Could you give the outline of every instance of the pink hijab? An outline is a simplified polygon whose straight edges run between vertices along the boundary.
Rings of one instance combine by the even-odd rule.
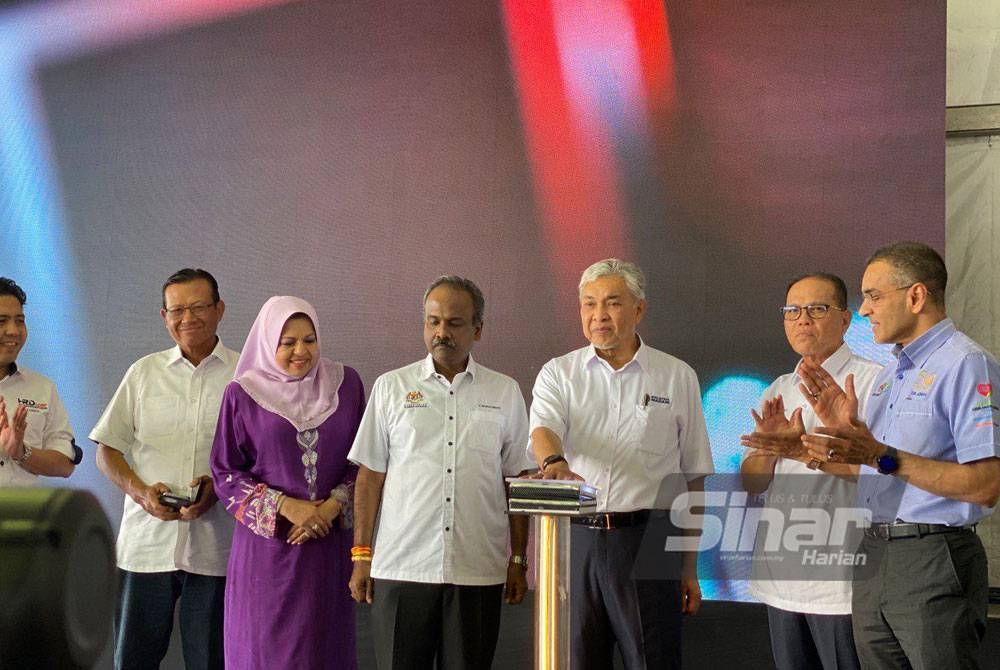
[[[320,345],[318,322],[314,308],[307,301],[291,296],[274,296],[264,303],[250,331],[236,367],[235,380],[261,407],[285,418],[300,432],[318,427],[336,410],[339,402],[338,391],[344,377],[344,365],[321,357],[304,377],[294,377],[283,371],[274,360],[284,324],[294,314],[305,314],[312,322],[317,338],[317,349]]]

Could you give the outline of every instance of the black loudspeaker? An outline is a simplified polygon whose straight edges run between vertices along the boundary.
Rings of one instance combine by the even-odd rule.
[[[95,497],[88,492],[65,489],[0,489],[0,668],[90,668],[98,660],[108,641],[117,601],[117,581],[112,531],[108,520]]]

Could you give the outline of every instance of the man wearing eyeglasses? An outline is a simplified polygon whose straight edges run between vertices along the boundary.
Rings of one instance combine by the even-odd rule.
[[[97,462],[103,474],[125,493],[123,519],[117,542],[117,560],[121,581],[121,601],[116,624],[115,668],[158,668],[169,646],[176,602],[180,601],[179,616],[185,664],[188,668],[223,668],[223,604],[226,568],[233,529],[233,519],[217,504],[209,471],[209,454],[214,437],[223,389],[233,377],[239,353],[224,347],[216,332],[225,310],[215,278],[205,270],[185,268],[172,275],[163,286],[161,316],[176,347],[145,356],[131,366],[89,438],[98,443]]]
[[[938,253],[924,244],[904,242],[879,249],[869,260],[862,281],[864,301],[859,312],[870,319],[876,341],[894,344],[895,359],[879,373],[863,414],[858,413],[859,394],[849,382],[844,389],[822,368],[808,368],[803,375],[810,401],[824,426],[803,438],[811,458],[826,463],[860,465],[859,502],[871,509],[872,521],[859,549],[867,555],[869,571],[854,573],[853,624],[858,653],[864,667],[980,668],[979,652],[986,627],[988,585],[986,556],[974,525],[991,512],[1000,495],[1000,410],[992,393],[1000,381],[1000,366],[992,355],[957,329],[945,312],[946,267]]]
[[[806,509],[827,509],[836,501],[854,501],[856,484],[834,475],[851,475],[849,466],[811,461],[800,438],[819,424],[816,414],[800,392],[800,367],[807,365],[819,366],[842,384],[850,374],[864,398],[882,366],[854,354],[843,340],[853,316],[847,306],[847,290],[842,278],[832,274],[814,273],[795,278],[788,284],[785,306],[781,308],[786,338],[792,350],[802,358],[793,371],[777,378],[761,396],[760,412],[750,410],[756,425],[756,443],[747,438],[743,444],[757,444],[746,452],[740,468],[745,489],[765,497],[767,507],[789,514]],[[798,568],[762,559],[765,525],[757,535],[757,558],[750,587],[751,593],[767,606],[772,650],[778,670],[817,668],[858,669],[851,623],[851,585],[848,575],[831,568],[822,574],[791,573]],[[806,576],[824,577],[820,579],[802,579]]]

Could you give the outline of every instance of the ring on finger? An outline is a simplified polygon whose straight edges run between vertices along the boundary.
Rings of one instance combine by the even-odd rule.
[[[836,454],[836,453],[835,449],[831,448],[829,450],[827,455],[828,459],[832,459]]]

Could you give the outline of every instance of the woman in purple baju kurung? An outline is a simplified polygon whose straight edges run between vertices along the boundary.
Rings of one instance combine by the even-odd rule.
[[[226,388],[210,460],[218,498],[238,521],[229,560],[225,600],[225,660],[228,670],[247,668],[356,668],[354,609],[348,586],[351,570],[351,502],[356,469],[346,459],[364,409],[364,390],[355,370],[320,357],[316,312],[305,300],[276,296],[265,303],[250,332],[237,367],[235,380]]]

